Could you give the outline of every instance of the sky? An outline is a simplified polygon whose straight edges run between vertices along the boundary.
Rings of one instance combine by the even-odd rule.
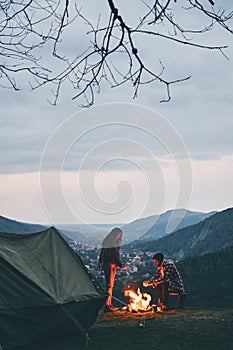
[[[233,124],[232,110],[233,98],[233,54],[232,35],[217,28],[199,40],[214,45],[228,45],[226,52],[227,60],[219,51],[196,49],[149,38],[136,39],[139,48],[143,53],[145,60],[150,64],[161,59],[165,68],[165,75],[172,77],[192,76],[189,80],[173,86],[171,91],[172,99],[167,103],[160,103],[166,92],[161,84],[145,85],[139,89],[138,97],[133,99],[133,89],[129,84],[112,89],[104,85],[96,96],[95,105],[89,109],[81,107],[79,101],[72,99],[74,92],[67,87],[62,90],[57,106],[53,106],[47,102],[51,90],[45,87],[31,92],[25,76],[20,77],[23,90],[16,92],[1,87],[0,99],[1,137],[0,192],[1,196],[0,215],[26,222],[53,224],[67,223],[122,223],[163,212],[175,208],[186,208],[190,210],[207,212],[215,210],[220,211],[233,206],[233,140],[232,136]],[[86,28],[79,25],[66,34],[65,47],[70,55],[84,48],[87,41]],[[140,15],[142,4],[134,1],[135,11],[131,11],[132,0],[125,5],[123,1],[116,1],[119,8],[130,23],[134,24],[134,16]],[[90,0],[83,4],[82,12],[93,20],[97,21],[97,11]],[[103,21],[108,18],[106,5],[103,1],[99,8]],[[200,20],[198,16],[192,16],[193,26]],[[43,59],[50,59],[45,48]],[[124,62],[119,58],[119,66],[124,67]]]

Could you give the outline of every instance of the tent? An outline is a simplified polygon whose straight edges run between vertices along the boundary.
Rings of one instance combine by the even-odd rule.
[[[106,297],[80,259],[55,228],[51,227],[45,231],[27,234],[0,233],[0,274],[1,278],[0,295],[0,349],[24,349],[26,344],[37,342],[44,338],[73,334],[75,332],[79,335],[83,334],[87,335],[87,330],[95,321],[99,311],[105,301]]]

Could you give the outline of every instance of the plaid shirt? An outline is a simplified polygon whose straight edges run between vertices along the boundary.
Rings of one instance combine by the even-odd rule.
[[[169,283],[168,287],[169,291],[178,292],[184,292],[184,287],[182,279],[174,263],[170,261],[164,260],[161,265],[157,269],[155,276],[150,279],[150,282],[160,284],[164,282],[168,282]]]

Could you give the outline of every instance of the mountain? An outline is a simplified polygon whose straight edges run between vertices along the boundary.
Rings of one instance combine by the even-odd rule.
[[[206,254],[202,256],[193,257],[187,258],[177,263],[176,265],[182,276],[186,290],[191,294],[187,298],[187,305],[196,306],[213,307],[233,307],[233,279],[228,277],[232,275],[233,267],[233,245],[223,250],[213,253]]]
[[[142,250],[154,252],[159,251],[163,252],[167,256],[180,260],[186,258],[184,257],[202,255],[213,252],[219,251],[228,247],[233,246],[233,208],[230,208],[223,211],[219,212],[196,224],[178,230],[160,239],[147,242],[148,241],[139,241],[132,243],[133,247]]]
[[[94,245],[101,244],[104,238],[111,229],[118,225],[108,224],[99,224],[101,225],[95,224],[97,225],[91,224],[65,224],[63,225],[59,225],[59,229],[63,232],[71,239],[75,241],[80,241],[78,242]]]
[[[156,221],[159,216],[158,215],[155,215],[144,218],[137,219],[129,223],[124,225],[121,227],[123,231],[123,243],[126,243],[131,242],[135,240],[140,239],[141,236],[146,233],[149,228],[154,225]]]
[[[124,245],[125,243],[134,241],[138,239],[143,240],[152,240],[161,238],[178,229],[189,226],[195,224],[216,213],[217,212],[210,212],[206,213],[200,212],[196,212],[183,209],[175,209],[164,212],[160,215],[155,215],[140,219],[138,219],[122,227],[124,233],[123,238]]]
[[[0,232],[19,233],[29,233],[42,231],[48,228],[48,226],[37,224],[33,224],[29,223],[21,222],[14,220],[1,216],[0,217]]]
[[[28,233],[39,232],[47,229],[48,227],[49,226],[39,224],[35,224],[22,222],[10,219],[3,216],[0,216],[0,232],[15,233],[19,234],[24,233]],[[60,230],[59,231],[66,240],[68,243],[71,240],[67,234],[69,232]]]
[[[149,239],[149,240],[163,237],[170,233],[182,228],[195,224],[216,213],[217,212],[211,212],[205,213],[199,212],[195,212],[183,209],[179,209],[175,210],[171,210],[166,212],[159,217],[157,222],[140,238],[143,239]],[[172,229],[169,233],[168,221],[170,226]]]

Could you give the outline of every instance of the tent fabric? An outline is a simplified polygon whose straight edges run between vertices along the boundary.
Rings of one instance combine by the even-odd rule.
[[[43,334],[50,335],[59,328],[64,334],[74,326],[62,309],[65,307],[81,326],[87,329],[94,323],[98,313],[106,298],[80,259],[54,227],[52,227],[44,231],[30,234],[20,234],[0,233],[0,271],[1,277],[0,300],[0,344],[3,349],[13,349],[15,346],[28,343],[37,338],[41,338]]]

